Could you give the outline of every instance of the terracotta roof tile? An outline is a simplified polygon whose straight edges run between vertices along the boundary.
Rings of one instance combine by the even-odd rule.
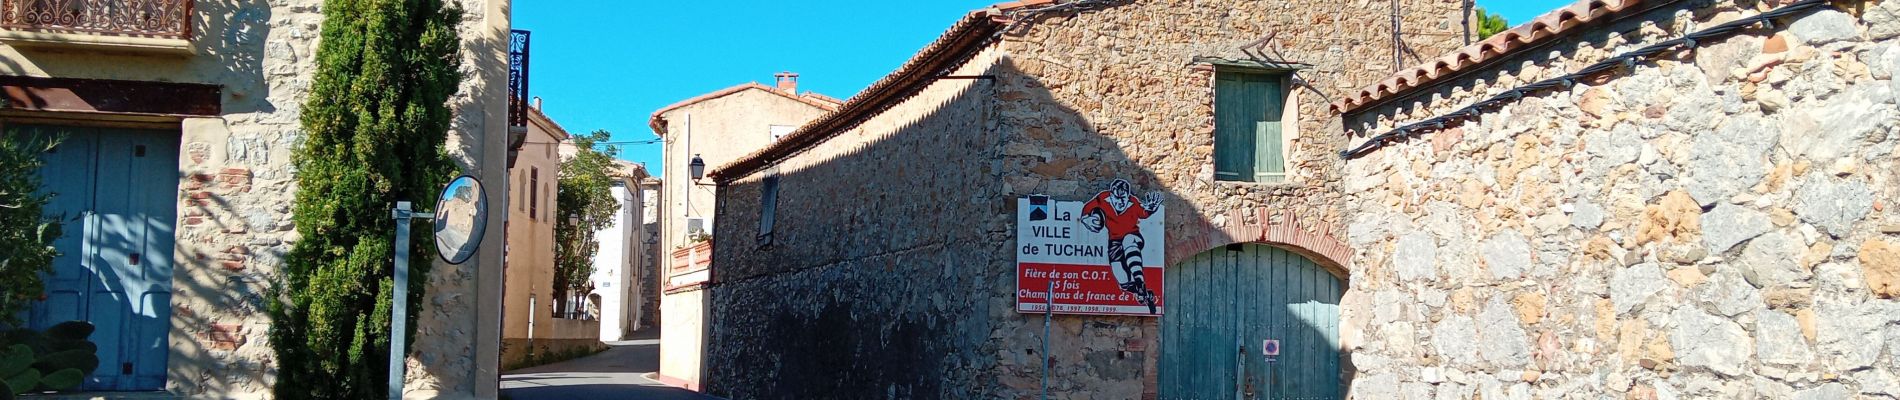
[[[680,101],[654,111],[650,116],[649,126],[657,136],[665,136],[663,114],[681,108],[702,102],[715,99],[753,89],[761,90],[816,107],[828,111],[836,111],[841,102],[829,97],[808,91],[802,95],[794,94],[755,82],[746,83],[707,93]]]
[[[877,115],[887,108],[906,100],[922,87],[927,86],[943,68],[965,62],[990,43],[989,39],[1000,29],[1011,22],[1007,12],[1065,4],[1065,0],[1020,0],[1000,3],[969,12],[937,39],[922,49],[896,70],[845,101],[837,109],[810,122],[768,146],[710,171],[709,176],[717,180],[730,180],[755,172],[765,166],[819,144],[862,121]]]
[[[1364,107],[1428,85],[1440,79],[1498,59],[1523,49],[1534,47],[1569,30],[1633,8],[1641,4],[1643,0],[1581,0],[1537,17],[1530,21],[1420,65],[1403,70],[1379,82],[1332,103],[1331,110],[1336,113],[1352,112]]]
[[[540,122],[547,125],[545,128],[554,136],[556,140],[563,141],[567,140],[573,136],[567,130],[544,113],[539,107],[529,107],[531,114],[530,122]]]

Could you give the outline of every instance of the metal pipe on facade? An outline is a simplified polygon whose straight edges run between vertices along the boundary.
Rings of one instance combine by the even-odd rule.
[[[1462,15],[1464,44],[1469,46],[1473,40],[1473,31],[1471,18],[1473,14],[1473,4],[1475,0],[1463,0],[1463,11]]]
[[[1392,67],[1395,72],[1403,68],[1403,55],[1402,24],[1400,14],[1400,5],[1399,0],[1391,0],[1391,6],[1390,17],[1392,25],[1392,34],[1394,50],[1394,63]]]
[[[1038,355],[1042,360],[1041,399],[1048,400],[1048,382],[1050,374],[1050,366],[1048,350],[1052,312],[1054,279],[1048,280],[1048,288],[1045,293],[1045,305],[1044,334],[1042,338],[1041,349]]]

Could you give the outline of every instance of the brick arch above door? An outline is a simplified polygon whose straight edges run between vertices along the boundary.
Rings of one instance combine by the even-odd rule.
[[[1352,252],[1348,245],[1334,236],[1329,229],[1315,230],[1303,226],[1297,214],[1284,210],[1276,212],[1268,208],[1261,207],[1231,210],[1225,222],[1219,224],[1203,220],[1195,233],[1190,235],[1171,235],[1167,262],[1170,266],[1211,249],[1237,243],[1260,243],[1282,248],[1311,259],[1324,269],[1341,279],[1348,279]],[[1172,251],[1179,248],[1186,251]]]

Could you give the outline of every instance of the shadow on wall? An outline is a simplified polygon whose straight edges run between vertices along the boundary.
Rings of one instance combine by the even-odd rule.
[[[1116,138],[1053,95],[1046,84],[1004,60],[980,71],[997,80],[940,80],[908,102],[856,127],[835,142],[851,142],[859,131],[888,132],[820,161],[768,169],[720,188],[714,280],[707,302],[712,310],[705,357],[707,393],[732,398],[954,398],[1011,397],[1037,393],[1045,359],[1050,362],[1050,390],[1056,394],[1101,397],[1136,397],[1155,387],[1143,382],[1149,372],[1198,374],[1202,371],[1156,371],[1155,356],[1128,344],[1159,350],[1155,319],[1129,316],[1056,316],[1049,355],[1037,350],[1044,330],[1040,316],[1015,312],[1015,207],[1017,195],[1047,194],[1059,199],[1087,199],[1116,179],[1126,179],[1140,192],[1167,188],[1153,171],[1137,163]],[[1217,231],[1187,195],[1166,192],[1169,259],[1180,260],[1211,249],[1186,248],[1191,243],[1218,246],[1236,241]],[[760,235],[761,176],[778,176],[773,228],[768,237]],[[1232,357],[1231,348],[1209,357]],[[1161,393],[1165,399],[1193,394]],[[833,142],[819,148],[846,147]]]
[[[223,108],[224,113],[271,113],[279,110],[270,97],[272,87],[266,79],[265,60],[270,59],[273,65],[269,74],[285,87],[301,92],[308,83],[307,79],[295,77],[315,69],[300,66],[314,66],[314,40],[318,29],[313,25],[304,27],[305,20],[294,20],[280,24],[289,29],[289,38],[273,38],[272,7],[263,0],[196,0],[190,28],[192,55],[133,53],[114,50],[77,50],[49,47],[12,47],[20,52],[20,59],[0,58],[0,68],[10,75],[34,75],[35,69],[49,76],[62,77],[199,83],[221,85],[225,96]],[[290,43],[299,38],[306,39],[311,46],[300,50]],[[320,16],[320,11],[310,10],[312,16]]]

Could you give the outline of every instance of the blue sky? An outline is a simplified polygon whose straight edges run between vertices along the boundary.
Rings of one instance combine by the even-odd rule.
[[[513,27],[533,31],[530,95],[544,98],[544,112],[575,134],[606,129],[619,141],[655,139],[646,122],[651,112],[675,101],[750,81],[769,84],[775,71],[800,72],[800,88],[843,99],[886,75],[966,13],[1000,0],[813,0],[637,1],[615,0],[528,0],[514,2]],[[1571,1],[1565,0],[1478,0],[1479,5],[1505,15],[1513,25]],[[620,158],[646,163],[657,174],[661,169],[660,144],[624,146]]]

